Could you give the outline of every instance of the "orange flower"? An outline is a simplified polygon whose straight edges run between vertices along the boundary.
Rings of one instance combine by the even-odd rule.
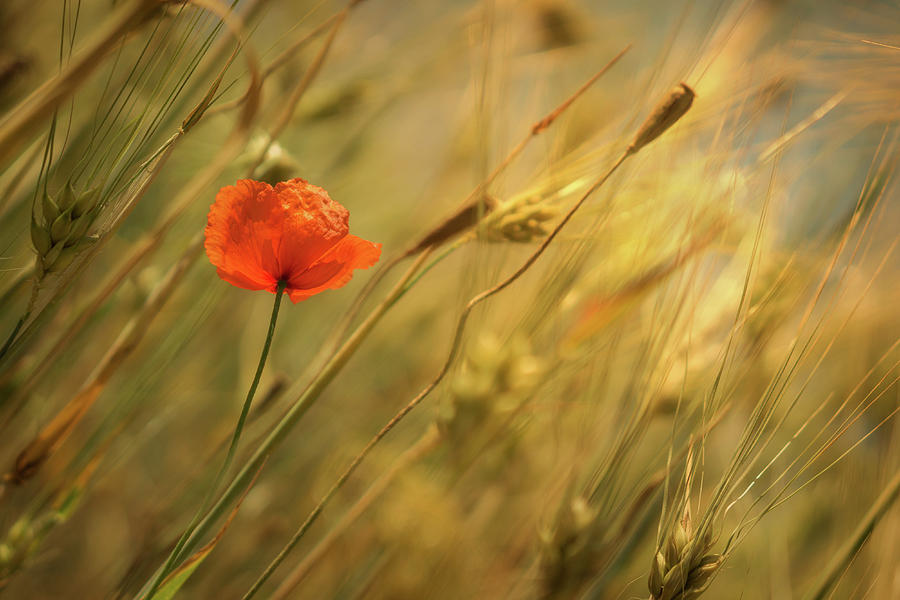
[[[221,189],[209,211],[205,237],[205,247],[208,257],[222,279],[242,289],[276,291],[280,281],[286,282],[286,291],[293,303],[297,303],[328,289],[338,289],[351,280],[353,269],[365,269],[376,263],[380,257],[381,245],[349,234],[349,211],[331,199],[326,191],[298,178],[277,184],[274,188],[266,183],[245,179]]]

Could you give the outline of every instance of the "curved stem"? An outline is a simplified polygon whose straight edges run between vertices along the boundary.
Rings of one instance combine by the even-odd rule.
[[[163,568],[158,572],[151,585],[150,590],[145,597],[151,598],[161,583],[183,556],[186,543],[193,533],[208,507],[216,491],[232,465],[239,441],[266,363],[274,333],[281,301],[286,287],[286,281],[279,281],[275,295],[275,299],[267,334],[255,374],[250,388],[244,401],[240,415],[229,445],[224,463],[209,490],[200,508],[170,554]]]
[[[332,357],[286,413],[261,443],[201,521],[194,526],[192,532],[185,535],[179,542],[182,554],[189,552],[197,546],[201,537],[209,533],[213,526],[225,513],[230,504],[237,499],[270,455],[307,411],[316,401],[322,392],[343,367],[365,338],[391,306],[408,291],[406,285],[430,255],[430,249],[422,253],[386,297],[358,327],[351,336]],[[153,581],[156,587],[164,576],[160,577],[166,568],[161,567],[154,576]],[[151,598],[150,594],[142,590],[138,593],[137,598]]]
[[[327,534],[307,555],[271,596],[270,600],[285,600],[290,594],[310,572],[317,562],[333,547],[335,543],[389,487],[398,475],[436,448],[441,440],[438,430],[432,426],[396,460],[389,470],[376,480]],[[280,553],[242,599],[248,600],[257,592],[259,588],[268,578],[284,557]],[[282,552],[285,556],[292,549],[286,545]]]
[[[863,518],[851,536],[835,554],[815,584],[815,588],[803,596],[804,600],[824,600],[828,598],[853,559],[868,540],[880,520],[888,511],[900,495],[900,470],[898,470]]]
[[[543,242],[515,272],[499,283],[475,296],[468,302],[458,320],[450,351],[439,372],[425,388],[405,406],[391,418],[357,455],[309,514],[289,541],[244,596],[243,600],[249,600],[286,557],[302,538],[333,498],[371,451],[405,416],[420,404],[441,381],[454,361],[460,348],[462,337],[468,317],[477,305],[503,290],[514,282],[536,262],[575,213],[594,192],[605,183],[633,152],[627,150],[618,159],[583,195],[556,226]]]

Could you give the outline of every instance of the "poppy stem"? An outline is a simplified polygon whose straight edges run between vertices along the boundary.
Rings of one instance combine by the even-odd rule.
[[[427,249],[419,255],[406,273],[384,299],[357,328],[310,383],[258,447],[200,523],[192,525],[176,546],[176,551],[182,554],[194,550],[199,543],[201,537],[209,533],[216,521],[224,515],[230,504],[236,500],[265,462],[271,453],[315,402],[321,393],[343,367],[365,338],[395,302],[406,293],[409,282],[429,257],[432,249]],[[158,588],[165,576],[161,573],[171,572],[171,565],[168,561],[154,576],[152,584],[145,585],[137,594],[136,599],[152,599],[152,593],[143,590]]]
[[[274,334],[281,301],[288,281],[283,280],[278,282],[274,303],[267,334],[254,378],[243,405],[241,413],[228,449],[225,462],[213,489],[217,488],[233,461],[237,446],[263,372]]]
[[[224,463],[217,475],[200,508],[170,554],[163,568],[157,573],[152,582],[149,591],[144,597],[151,599],[166,577],[174,570],[175,566],[183,557],[186,543],[190,538],[207,509],[216,491],[233,463],[239,441],[264,369],[273,338],[281,301],[288,281],[278,281],[274,304],[265,341],[253,380],[242,407],[240,415],[229,445]]]

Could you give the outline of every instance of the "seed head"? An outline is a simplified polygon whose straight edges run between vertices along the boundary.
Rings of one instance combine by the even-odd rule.
[[[470,229],[485,215],[491,213],[497,206],[496,200],[488,194],[484,194],[480,199],[476,198],[470,201],[440,223],[427,233],[406,252],[406,256],[412,256],[430,247],[436,247]]]
[[[498,206],[494,213],[486,222],[485,227],[487,239],[491,241],[508,241],[522,243],[534,242],[546,236],[550,232],[547,228],[547,222],[557,216],[557,211],[542,198],[534,196],[523,200],[514,200]]]
[[[97,240],[87,235],[90,228],[100,211],[99,190],[93,189],[77,192],[69,181],[59,193],[56,200],[46,191],[41,200],[41,212],[40,217],[33,211],[30,230],[32,243],[37,254],[36,272],[39,278],[48,272],[62,271],[73,262],[79,252]]]
[[[540,382],[545,369],[543,361],[533,355],[528,344],[520,338],[514,338],[505,344],[492,335],[484,335],[478,339],[468,354],[464,369],[451,384],[452,396],[441,409],[438,425],[443,434],[449,438],[458,441],[491,423],[503,422],[503,417],[517,408],[521,402]]]
[[[710,553],[713,537],[708,533],[701,536],[695,535],[692,529],[689,514],[686,510],[684,518],[676,522],[662,545],[662,549],[656,552],[652,561],[648,578],[648,587],[651,594],[651,600],[695,600],[707,589],[724,558],[721,554]]]
[[[678,121],[690,108],[695,96],[694,91],[684,83],[680,83],[669,94],[654,110],[641,127],[626,151],[630,154],[634,154],[658,137]]]

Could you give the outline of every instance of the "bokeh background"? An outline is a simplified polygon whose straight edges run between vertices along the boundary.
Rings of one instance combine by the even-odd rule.
[[[323,62],[263,160],[260,178],[304,177],[350,209],[352,233],[384,244],[384,264],[451,213],[537,123],[624,48],[629,51],[489,186],[491,199],[546,208],[550,227],[613,162],[656,103],[681,80],[697,91],[693,107],[678,124],[622,167],[587,203],[530,271],[472,314],[459,356],[438,388],[374,449],[264,588],[263,597],[308,566],[290,598],[645,598],[658,537],[678,496],[688,500],[693,521],[703,519],[717,484],[733,464],[747,471],[712,518],[716,552],[728,554],[704,595],[713,598],[803,598],[842,549],[900,467],[897,388],[900,266],[894,246],[900,225],[896,168],[900,88],[900,8],[893,2],[592,2],[575,0],[359,2],[333,30],[343,2],[238,1],[235,7],[265,78],[259,109],[246,131],[246,145],[185,205],[152,254],[133,266],[59,352],[47,353],[215,158],[234,129],[249,80],[246,51],[235,54],[205,115],[181,137],[140,198],[123,210],[129,181],[145,182],[148,161],[201,101],[236,45],[214,13],[194,4],[165,3],[119,39],[57,107],[52,169],[40,169],[51,118],[24,136],[0,178],[0,325],[5,338],[30,303],[35,257],[28,229],[38,189],[60,190],[81,165],[107,180],[98,234],[104,245],[58,294],[32,335],[3,363],[0,417],[3,471],[14,474],[17,455],[72,398],[136,319],[142,335],[65,439],[25,482],[7,475],[0,504],[2,594],[11,598],[133,597],[189,522],[221,461],[264,341],[272,295],[228,286],[202,255],[191,256],[183,278],[148,319],[147,307],[204,223],[217,189],[243,177],[332,32],[335,36]],[[181,591],[183,598],[240,598],[370,437],[433,378],[447,357],[456,322],[467,300],[509,274],[536,249],[542,234],[518,240],[480,228],[433,266],[386,315],[271,457],[228,529]],[[69,63],[125,2],[90,0],[43,3],[10,1],[0,5],[0,111],[13,116],[35,89]],[[343,316],[375,271],[357,272],[349,286],[282,308],[263,382],[236,461],[240,464],[316,374]],[[889,506],[834,588],[833,598],[900,598],[900,511]],[[758,442],[744,458],[736,452],[756,409],[771,400]],[[363,304],[360,321],[407,268],[401,264]],[[786,483],[785,502],[760,513]]]

